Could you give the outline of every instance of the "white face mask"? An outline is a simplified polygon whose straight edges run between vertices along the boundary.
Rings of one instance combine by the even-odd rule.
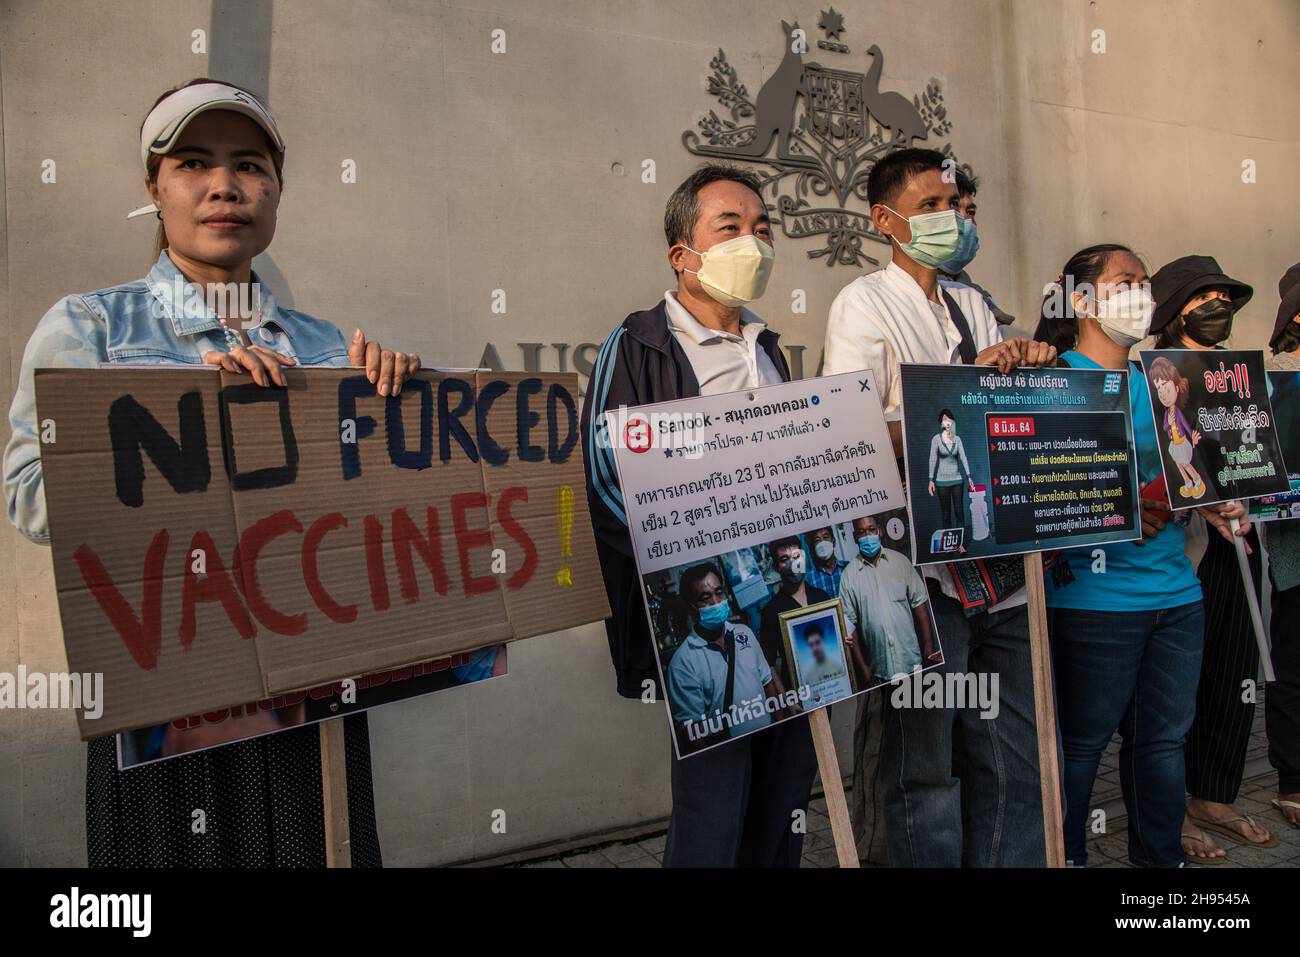
[[[1148,286],[1136,286],[1120,292],[1107,299],[1096,302],[1094,318],[1109,338],[1117,344],[1129,348],[1148,336],[1155,305]]]
[[[825,540],[821,540],[816,543],[815,548],[815,552],[818,558],[824,561],[832,556],[835,550],[835,546],[833,542]]]
[[[732,238],[701,252],[685,247],[700,257],[702,265],[698,271],[683,269],[695,274],[708,295],[725,306],[738,307],[763,296],[775,257],[772,247],[752,234]]]

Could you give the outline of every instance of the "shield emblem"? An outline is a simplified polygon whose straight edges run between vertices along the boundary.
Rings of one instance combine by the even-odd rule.
[[[868,137],[868,118],[863,94],[864,80],[863,74],[824,68],[816,64],[808,64],[804,69],[805,129],[836,154],[852,150],[862,144]]]

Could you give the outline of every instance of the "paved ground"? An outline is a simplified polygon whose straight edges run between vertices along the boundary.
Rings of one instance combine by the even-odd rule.
[[[1239,845],[1226,838],[1215,838],[1228,852],[1224,867],[1300,867],[1300,830],[1290,828],[1268,802],[1276,796],[1276,775],[1267,764],[1262,705],[1256,708],[1255,724],[1247,757],[1246,774],[1236,806],[1241,812],[1257,817],[1281,842],[1276,848],[1264,849]],[[1089,842],[1089,867],[1128,867],[1126,823],[1120,793],[1118,765],[1118,739],[1105,754],[1093,794],[1092,807],[1105,810],[1110,825],[1107,833],[1094,835]],[[665,838],[662,832],[641,839],[605,844],[518,865],[526,867],[661,867]],[[824,798],[812,801],[802,862],[803,867],[837,867]]]

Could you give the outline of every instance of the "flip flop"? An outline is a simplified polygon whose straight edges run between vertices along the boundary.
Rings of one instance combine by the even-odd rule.
[[[1289,808],[1295,810],[1300,810],[1300,803],[1292,801],[1278,799],[1274,799],[1270,803],[1279,813],[1285,822],[1293,829],[1300,829],[1300,825],[1289,818],[1283,808]]]
[[[1239,816],[1217,821],[1196,818],[1189,815],[1188,819],[1197,826],[1203,829],[1229,838],[1242,845],[1266,849],[1277,847],[1281,840],[1275,835],[1271,835],[1268,841],[1260,842],[1251,840],[1240,833],[1227,826],[1228,824],[1245,821],[1253,828],[1259,827],[1250,816]]]
[[[1227,858],[1226,855],[1217,857],[1203,857],[1191,855],[1184,851],[1187,863],[1194,864],[1214,866],[1223,864]],[[1192,835],[1181,833],[1180,840],[1185,841],[1189,840],[1202,845],[1207,843],[1205,839]]]

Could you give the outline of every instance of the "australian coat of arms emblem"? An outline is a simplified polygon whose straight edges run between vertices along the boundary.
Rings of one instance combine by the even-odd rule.
[[[806,32],[796,24],[781,23],[785,41],[783,60],[752,97],[721,48],[712,60],[707,89],[721,104],[698,121],[699,130],[685,130],[682,143],[693,154],[756,164],[768,168],[758,170],[774,221],[788,238],[814,238],[823,245],[808,252],[810,258],[823,259],[828,266],[880,264],[864,247],[864,240],[885,244],[889,241],[872,226],[867,203],[867,179],[874,164],[889,152],[922,143],[953,159],[953,169],[961,168],[949,143],[939,143],[951,130],[940,82],[931,79],[922,93],[909,97],[880,87],[885,55],[874,43],[863,52],[870,61],[865,73],[835,67],[854,65],[841,57],[854,54],[839,38],[844,31],[843,17],[832,8],[822,12],[819,25],[826,37],[816,42],[816,50],[837,58],[834,66],[805,58],[812,53]]]

